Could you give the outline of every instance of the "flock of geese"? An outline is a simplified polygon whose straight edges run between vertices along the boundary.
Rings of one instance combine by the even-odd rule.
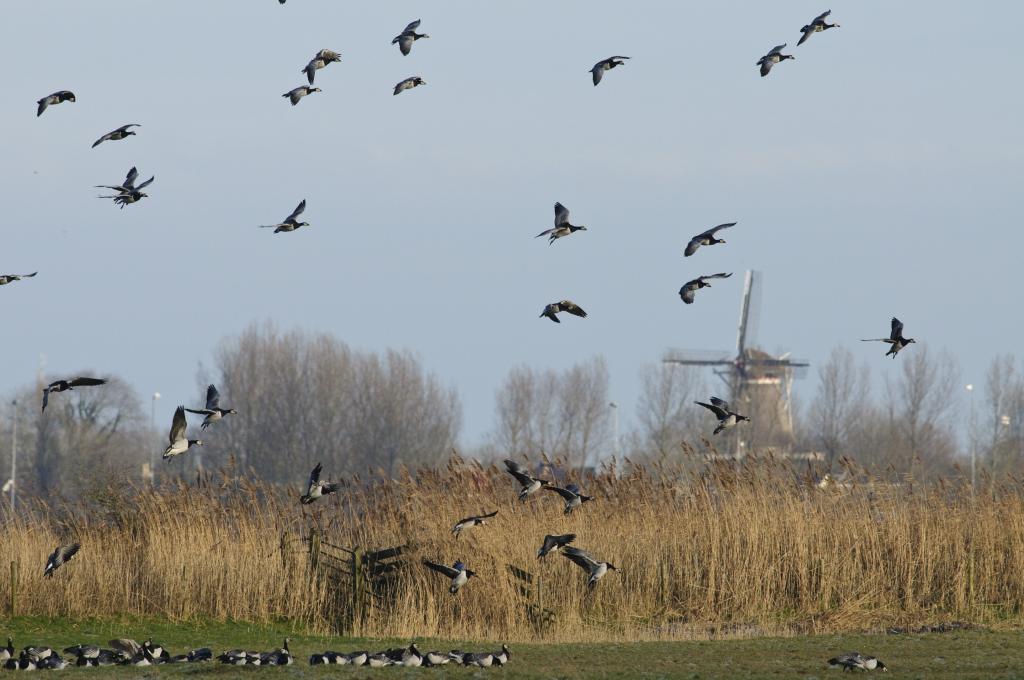
[[[497,653],[430,652],[424,655],[414,646],[372,654],[363,651],[350,653],[328,652],[311,656],[310,664],[439,666],[451,661],[472,666],[504,665],[511,655],[506,645]],[[175,656],[148,640],[140,646],[130,641],[111,641],[116,650],[103,650],[91,645],[79,645],[63,651],[77,657],[76,665],[130,664],[135,665],[212,660],[213,654],[206,648]],[[214,384],[208,387],[205,408],[176,407],[163,459],[168,460],[204,443],[188,437],[186,412],[203,416],[202,431],[237,411],[220,406],[220,396]],[[593,499],[573,483],[562,487],[533,475],[530,470],[513,460],[504,460],[506,470],[520,485],[518,499],[523,502],[540,490],[555,492],[563,499],[566,516]],[[574,546],[575,534],[545,535],[537,554],[538,560],[556,551],[585,571],[589,589],[616,566]],[[8,668],[61,668],[69,664],[49,648],[27,647],[17,659],[10,641],[0,655]],[[310,94],[322,91],[314,85],[317,72],[341,60],[341,53],[325,48],[317,52],[301,71],[309,82],[282,94],[294,106]],[[96,185],[114,193],[103,196],[123,208],[148,196],[143,190],[155,181],[155,175],[136,185],[140,172],[133,166],[120,184]],[[237,665],[279,665],[293,663],[287,639],[283,648],[262,654],[235,649],[216,657],[225,663]],[[448,579],[453,596],[477,574],[459,559],[449,565],[424,559],[423,565]],[[549,245],[588,228],[570,223],[570,212],[563,204],[555,202],[553,226],[536,236],[548,238]],[[733,411],[727,401],[712,396],[709,403],[695,402],[717,418],[716,435],[750,418]],[[339,491],[339,483],[321,480],[322,464],[317,464],[299,501],[306,505]],[[42,408],[45,412],[51,395],[78,388],[104,385],[105,379],[83,376],[55,381],[43,388]],[[718,233],[737,225],[731,222],[717,225],[690,238],[683,256],[692,257],[702,248],[727,243]],[[711,281],[730,278],[731,272],[700,275],[686,282],[678,292],[686,305],[694,304],[697,292],[712,285]],[[879,660],[853,652],[830,660],[830,665],[850,669],[887,669]],[[561,312],[586,319],[585,309],[569,299],[546,304],[540,316],[559,324]],[[886,356],[893,356],[916,340],[903,337],[903,323],[893,317],[889,337],[864,340],[890,344]],[[417,31],[421,21],[412,21],[392,41],[403,55],[409,55],[418,40],[430,37]],[[298,220],[307,207],[304,198],[282,222],[259,226],[273,229],[275,234],[294,231],[310,223]],[[49,576],[78,553],[79,543],[58,546],[45,564],[44,575]],[[783,53],[786,43],[773,48],[756,62],[762,77],[767,76],[775,65],[795,57]],[[590,70],[594,87],[601,83],[605,73],[625,64],[630,57],[617,55],[598,61]],[[800,46],[813,35],[839,26],[828,21],[831,11],[826,11],[801,28]],[[37,118],[50,107],[77,100],[72,90],[62,90],[38,99]],[[457,538],[466,530],[484,525],[498,510],[458,520],[451,531]],[[121,126],[101,136],[92,145],[93,149],[106,141],[120,141],[136,134],[134,123]],[[394,85],[393,95],[427,84],[421,76],[411,76]],[[0,275],[0,286],[34,277],[37,273]]]

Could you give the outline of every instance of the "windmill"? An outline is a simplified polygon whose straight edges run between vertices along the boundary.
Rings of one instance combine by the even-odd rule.
[[[790,358],[790,352],[776,357],[754,346],[760,304],[761,272],[747,271],[745,278],[735,353],[689,351],[680,353],[670,352],[663,358],[664,363],[688,366],[710,366],[726,385],[736,410],[751,417],[750,426],[736,427],[736,456],[737,460],[748,451],[758,448],[790,449],[794,440],[791,401],[792,380],[804,376],[809,363]]]

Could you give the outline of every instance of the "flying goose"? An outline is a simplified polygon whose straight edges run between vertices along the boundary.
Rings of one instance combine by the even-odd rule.
[[[203,409],[193,409],[185,408],[188,412],[206,416],[201,426],[202,431],[207,429],[211,424],[220,420],[225,416],[231,414],[237,414],[237,410],[230,408],[220,408],[219,403],[220,395],[214,384],[210,384],[207,389],[206,400],[206,407]]]
[[[856,668],[867,671],[878,669],[886,673],[888,669],[882,661],[873,656],[866,656],[858,652],[852,651],[827,660],[828,665],[832,668],[838,668],[851,671]]]
[[[451,532],[458,537],[462,531],[479,525],[486,525],[486,520],[499,514],[497,509],[491,513],[468,517],[460,520],[455,524]]]
[[[394,86],[393,95],[397,95],[404,90],[414,88],[421,85],[425,85],[426,81],[419,76],[415,76],[404,79]]]
[[[596,86],[602,81],[603,72],[624,64],[622,60],[631,58],[624,56],[613,56],[600,61],[595,64],[590,71],[592,73],[593,85]]]
[[[162,456],[164,460],[168,460],[173,457],[186,452],[192,445],[201,446],[203,444],[201,440],[196,440],[188,439],[186,434],[187,424],[185,413],[185,409],[183,405],[179,405],[174,414],[169,435],[169,444]]]
[[[684,251],[684,256],[689,257],[696,253],[699,247],[726,243],[725,239],[718,239],[715,235],[718,231],[735,226],[736,222],[722,224],[707,230],[693,237],[689,242]]]
[[[554,220],[554,227],[541,232],[535,238],[547,235],[549,238],[549,245],[553,244],[557,239],[567,236],[579,230],[586,230],[585,226],[577,226],[569,224],[569,211],[565,206],[556,201],[554,208],[555,213]]]
[[[898,352],[910,344],[917,341],[912,338],[904,338],[902,334],[903,330],[904,324],[895,317],[891,318],[891,333],[889,338],[867,339],[861,341],[879,341],[887,343],[891,345],[885,356],[892,356],[894,360]]]
[[[34,273],[20,275],[16,274],[8,274],[0,275],[0,286],[8,284],[15,281],[19,281],[25,278],[31,278],[36,276],[38,272],[32,272]]]
[[[731,411],[728,402],[716,397],[710,397],[711,404],[695,401],[695,403],[709,410],[715,415],[719,422],[713,433],[716,435],[725,430],[735,426],[742,421],[750,421],[750,418]]]
[[[324,496],[336,493],[339,487],[339,483],[329,483],[320,480],[320,475],[322,471],[322,464],[318,462],[311,472],[309,479],[306,493],[300,497],[301,504],[310,504]]]
[[[66,101],[76,102],[74,93],[67,90],[62,90],[49,95],[38,100],[37,117],[41,116],[44,111],[50,106],[59,104]]]
[[[80,549],[80,544],[76,542],[71,544],[58,546],[49,557],[44,569],[44,576],[48,577],[52,577],[53,573],[61,566],[72,559]]]
[[[305,209],[307,200],[303,199],[286,219],[280,223],[272,225],[260,225],[261,228],[273,228],[275,234],[281,232],[291,232],[303,226],[309,226],[309,222],[298,222],[297,218]]]
[[[471,570],[467,569],[463,562],[457,560],[452,567],[432,562],[428,560],[424,559],[423,564],[429,568],[451,579],[451,583],[449,590],[453,595],[457,593],[461,587],[465,585],[471,577],[478,575]]]
[[[341,54],[325,48],[319,51],[302,70],[306,75],[310,86],[313,86],[316,71],[325,68],[328,64],[341,61]]]
[[[711,287],[707,280],[711,279],[726,278],[731,277],[733,273],[718,273],[711,275],[704,275],[689,281],[680,288],[679,294],[683,302],[687,304],[693,304],[695,297],[695,293],[702,288]]]
[[[521,501],[525,501],[527,497],[549,484],[548,480],[536,478],[529,474],[528,470],[517,462],[507,458],[504,462],[507,472],[513,476],[522,486],[517,498]]]
[[[570,484],[563,488],[552,485],[547,485],[544,489],[558,493],[565,501],[564,514],[568,515],[576,508],[580,506],[585,502],[594,500],[593,497],[587,496],[581,493],[579,487],[575,484]]]
[[[152,176],[147,180],[137,186],[134,183],[138,176],[137,168],[133,166],[128,172],[124,181],[121,185],[96,185],[97,188],[107,188],[119,192],[115,195],[101,196],[99,198],[109,198],[113,199],[115,204],[119,204],[122,209],[126,205],[136,202],[149,195],[141,191],[155,180],[155,176]]]
[[[69,380],[57,380],[52,382],[42,389],[42,411],[45,411],[48,404],[50,393],[58,393],[79,387],[90,386],[97,386],[105,384],[108,380],[88,377],[77,377]]]
[[[578,548],[568,546],[561,551],[562,555],[588,572],[587,586],[592,589],[600,579],[610,570],[618,570],[615,566],[609,562],[599,561],[587,552]]]
[[[806,25],[801,28],[802,35],[797,44],[798,46],[804,43],[813,33],[824,31],[835,27],[839,27],[839,24],[835,23],[830,24],[826,22],[827,17],[831,14],[831,9],[817,16],[810,24]]]
[[[391,41],[391,44],[398,44],[400,50],[402,54],[407,56],[410,52],[415,41],[422,38],[429,38],[429,35],[416,33],[415,29],[420,25],[421,20],[417,19],[407,25],[403,31]]]
[[[304,97],[314,92],[321,92],[320,88],[308,86],[299,86],[280,96],[289,98],[292,106],[295,106]]]
[[[537,554],[538,559],[542,559],[548,554],[552,552],[556,552],[573,542],[576,538],[576,534],[567,534],[563,535],[546,535],[540,548]]]
[[[556,315],[561,312],[567,312],[576,316],[584,318],[587,317],[587,313],[579,306],[569,300],[561,300],[563,301],[547,304],[539,317],[546,317],[557,323],[561,323]]]
[[[781,50],[786,47],[786,43],[775,47],[767,54],[760,58],[756,64],[760,66],[760,75],[763,77],[768,75],[774,65],[787,59],[796,59],[791,55],[782,54]]]
[[[129,136],[136,135],[136,132],[130,130],[131,127],[140,127],[140,124],[127,124],[107,133],[102,136],[92,144],[92,148],[94,148],[103,142],[109,140],[113,141],[122,140]]]

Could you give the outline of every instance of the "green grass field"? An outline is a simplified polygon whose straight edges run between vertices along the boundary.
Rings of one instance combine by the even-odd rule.
[[[829,670],[824,662],[832,655],[853,649],[881,657],[892,670],[885,677],[944,679],[1024,678],[1024,633],[972,631],[899,635],[847,635],[702,641],[586,644],[512,644],[513,659],[506,668],[390,668],[309,667],[308,654],[329,649],[338,651],[375,650],[408,644],[408,640],[352,639],[304,635],[286,625],[260,626],[236,623],[184,624],[138,620],[69,621],[20,618],[0,623],[0,636],[13,635],[16,648],[43,643],[59,649],[80,642],[104,644],[113,637],[131,637],[140,641],[149,636],[175,653],[206,645],[216,652],[235,647],[264,651],[278,647],[287,634],[297,663],[287,668],[237,668],[214,663],[154,667],[70,668],[62,673],[98,678],[141,678],[167,676],[235,678],[254,674],[293,678],[333,676],[350,677],[423,677],[582,678],[809,678],[842,677],[841,671]],[[429,639],[417,641],[421,650],[458,648],[477,651],[498,649],[501,644]]]

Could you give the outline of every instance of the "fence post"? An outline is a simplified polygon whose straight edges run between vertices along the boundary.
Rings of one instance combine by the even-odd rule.
[[[11,581],[10,586],[10,593],[9,610],[10,618],[13,618],[16,614],[17,587],[18,583],[18,568],[19,564],[17,560],[12,560],[10,564],[10,577]]]
[[[318,572],[320,559],[321,539],[319,532],[314,528],[310,528],[310,562],[314,573]]]
[[[358,636],[360,631],[363,614],[363,591],[364,587],[363,560],[363,552],[357,547],[353,550],[352,557],[352,591],[353,595],[352,606],[352,621],[351,632],[352,636]]]
[[[539,628],[539,635],[541,639],[543,639],[546,625],[543,595],[543,583],[542,578],[539,574],[537,577],[537,600]]]

